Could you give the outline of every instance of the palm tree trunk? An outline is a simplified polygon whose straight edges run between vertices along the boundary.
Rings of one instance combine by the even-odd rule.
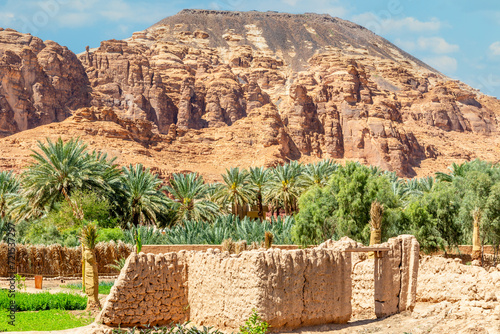
[[[66,200],[70,206],[73,212],[74,217],[79,220],[83,220],[84,216],[82,209],[70,198],[65,188],[62,188],[62,193]]]
[[[261,222],[262,222],[264,218],[263,217],[263,212],[262,195],[260,191],[259,191],[257,196],[258,204],[258,215]]]
[[[135,227],[138,227],[140,222],[139,219],[140,215],[136,213],[134,213],[133,216],[132,222]]]

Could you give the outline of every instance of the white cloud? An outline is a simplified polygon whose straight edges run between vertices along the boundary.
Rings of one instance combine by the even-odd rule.
[[[0,27],[9,27],[9,26],[14,19],[14,14],[9,12],[0,12]]]
[[[299,0],[280,0],[284,3],[290,6],[296,6],[296,5],[298,1]]]
[[[449,56],[443,55],[441,56],[437,56],[425,58],[423,60],[427,63],[441,72],[445,74],[452,74],[457,71],[458,64],[457,60],[454,58]]]
[[[500,41],[498,41],[493,43],[489,46],[489,49],[493,56],[500,56]]]
[[[454,44],[450,44],[440,37],[420,37],[418,40],[418,45],[421,50],[429,51],[433,53],[442,54],[455,52],[459,50],[459,46]]]
[[[416,44],[414,41],[401,39],[402,38],[397,38],[394,40],[394,44],[406,51],[412,51],[416,49]]]
[[[382,18],[371,12],[367,12],[359,15],[353,16],[351,20],[369,29],[378,34],[399,34],[407,32],[435,32],[440,30],[443,25],[436,17],[428,21],[421,21],[413,17],[397,18]]]

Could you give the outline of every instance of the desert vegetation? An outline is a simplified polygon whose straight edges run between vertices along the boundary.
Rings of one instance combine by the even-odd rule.
[[[228,169],[222,176],[223,183],[206,184],[202,176],[196,173],[174,174],[170,180],[163,180],[140,164],[119,168],[112,159],[96,151],[89,151],[86,144],[76,139],[67,142],[59,141],[39,142],[38,149],[33,152],[33,161],[20,176],[5,170],[0,175],[0,238],[5,232],[5,227],[9,221],[15,221],[19,243],[48,244],[57,243],[68,246],[79,246],[81,228],[90,222],[98,227],[99,235],[97,241],[121,240],[135,245],[138,235],[142,244],[220,244],[226,239],[262,242],[266,231],[271,231],[276,244],[294,243],[302,245],[317,244],[329,238],[338,239],[344,235],[369,245],[372,202],[378,203],[380,216],[378,220],[382,242],[390,237],[405,233],[414,234],[424,250],[429,252],[472,242],[474,216],[478,222],[481,244],[493,244],[497,250],[500,243],[500,165],[478,160],[451,165],[448,173],[436,173],[434,177],[415,179],[401,179],[393,173],[352,161],[342,165],[330,160],[304,165],[295,161],[269,168],[255,167],[248,170],[236,167]],[[247,218],[240,208],[250,205],[257,213],[257,218]]]

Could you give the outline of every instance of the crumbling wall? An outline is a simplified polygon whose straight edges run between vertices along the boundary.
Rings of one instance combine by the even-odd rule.
[[[293,328],[301,326],[337,322],[344,323],[349,320],[351,312],[350,297],[351,293],[350,270],[350,255],[327,249],[312,249],[285,251],[273,249],[266,251],[254,251],[244,252],[239,255],[231,255],[216,251],[208,253],[195,253],[190,260],[189,269],[189,290],[190,320],[201,325],[209,325],[237,329],[250,315],[253,309],[274,328]]]
[[[174,323],[182,323],[188,320],[189,312],[187,285],[187,264],[185,252],[173,253],[155,255],[153,254],[135,253],[131,254],[110,292],[96,321],[111,326],[127,326],[168,325]]]
[[[97,320],[107,325],[136,326],[158,325],[182,322],[188,320],[198,325],[204,325],[233,330],[244,324],[254,310],[274,328],[295,328],[303,326],[333,323],[346,323],[352,315],[351,297],[353,293],[351,275],[354,257],[367,276],[371,269],[371,281],[375,273],[375,296],[371,293],[371,304],[375,303],[376,315],[383,316],[413,308],[415,303],[416,281],[418,266],[418,243],[413,236],[401,236],[377,247],[390,247],[389,252],[384,252],[384,256],[359,263],[366,255],[362,253],[344,252],[348,248],[357,248],[363,246],[345,237],[338,242],[328,241],[315,248],[292,250],[270,249],[253,250],[231,255],[218,249],[161,254],[132,254],[111,291]],[[370,293],[367,278],[363,277],[359,282],[358,293]]]
[[[390,248],[389,252],[384,252],[382,257],[375,257],[374,279],[375,293],[374,291],[375,303],[375,313],[378,318],[383,317],[407,310],[413,310],[416,300],[417,279],[419,260],[419,244],[415,237],[411,235],[402,235],[389,239],[388,242],[376,246]]]
[[[353,317],[358,319],[361,318],[367,319],[375,317],[374,288],[374,259],[365,259],[364,261],[358,262],[353,261],[353,270],[351,275],[352,283],[352,299]]]

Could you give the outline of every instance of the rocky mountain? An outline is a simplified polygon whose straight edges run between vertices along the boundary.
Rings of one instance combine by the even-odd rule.
[[[0,96],[17,97],[34,106],[24,113],[37,120],[22,126],[8,117],[0,125],[10,133],[65,118],[71,109],[85,107],[64,123],[92,122],[95,148],[110,149],[109,141],[101,146],[99,136],[111,136],[103,123],[112,122],[131,135],[116,140],[134,141],[142,146],[146,163],[166,171],[195,170],[214,177],[228,166],[273,165],[294,159],[306,162],[321,159],[354,159],[394,171],[403,176],[423,175],[442,169],[452,161],[479,158],[498,161],[500,157],[498,130],[500,118],[500,101],[484,95],[459,81],[452,80],[359,25],[327,15],[185,10],[125,39],[104,41],[99,47],[78,55],[79,64],[69,51],[51,42],[33,42],[37,38],[12,32],[0,31],[0,49],[22,51],[0,51],[6,64],[35,64],[22,58],[17,62],[6,58],[6,53],[20,55],[30,49],[38,63],[28,73],[40,73],[38,81],[28,80],[18,73],[0,71],[2,78]],[[15,149],[15,142],[29,134],[21,133],[4,139],[10,144],[0,145],[5,154]],[[11,115],[17,104],[4,97],[0,115]],[[60,109],[51,106],[52,92],[57,93]],[[47,87],[43,95],[31,88],[22,91],[19,87]],[[40,136],[43,131],[29,131],[30,139]],[[6,89],[5,81],[17,83],[16,88]],[[50,137],[54,131],[47,131],[43,134]],[[24,65],[16,68],[22,73]]]
[[[70,111],[90,104],[89,81],[82,65],[74,53],[52,41],[45,41],[27,34],[22,34],[10,29],[0,28],[0,137],[17,132],[33,128],[41,125],[64,120],[71,115]]]

